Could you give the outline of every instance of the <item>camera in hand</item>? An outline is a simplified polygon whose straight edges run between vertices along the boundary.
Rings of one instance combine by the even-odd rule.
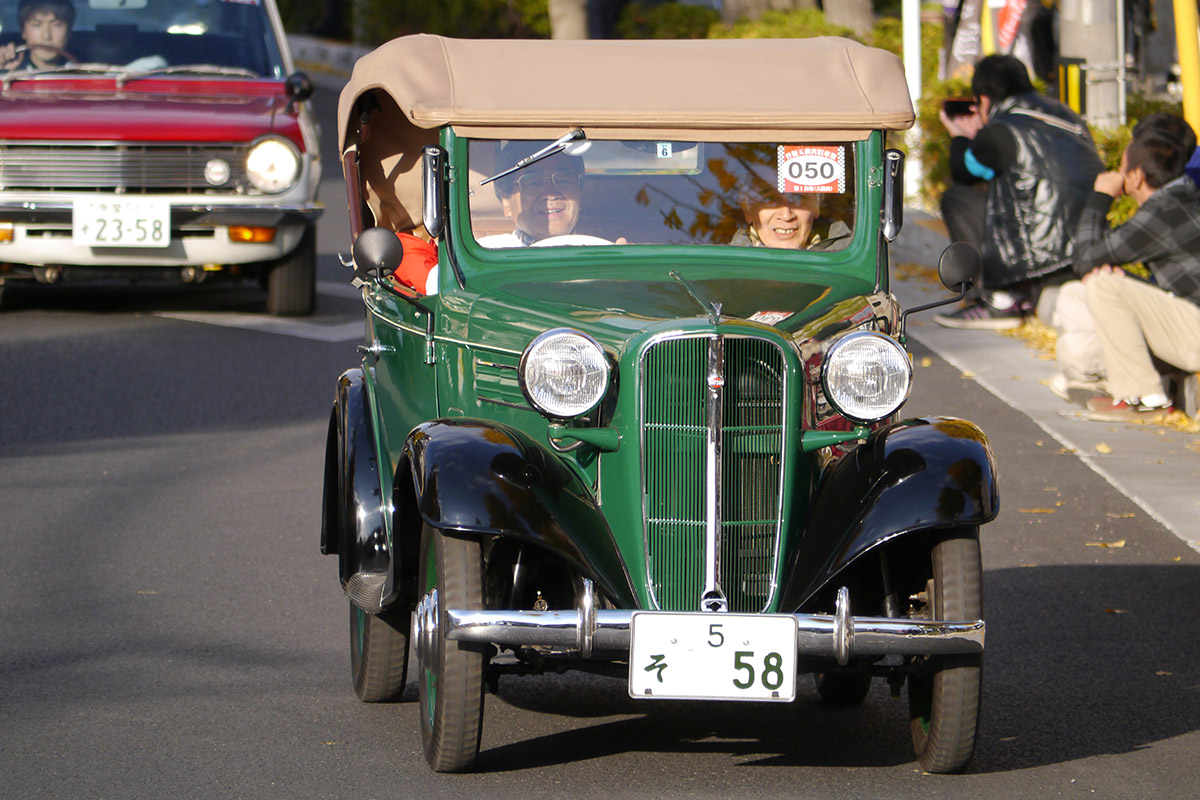
[[[953,98],[943,101],[943,107],[948,117],[952,117],[972,116],[975,112],[975,101],[970,98]]]

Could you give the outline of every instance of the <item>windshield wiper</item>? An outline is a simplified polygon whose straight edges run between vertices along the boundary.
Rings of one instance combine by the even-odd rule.
[[[700,305],[708,317],[711,324],[715,326],[720,323],[722,303],[709,300],[703,297],[699,289],[675,270],[671,270],[668,275],[683,287],[695,302]]]
[[[178,65],[124,73],[118,77],[118,89],[131,80],[136,80],[164,74],[192,74],[256,78],[260,77],[258,73],[248,69],[210,64],[193,64],[189,65]]]
[[[565,150],[569,144],[577,140],[586,139],[586,135],[582,128],[576,128],[553,142],[520,160],[510,168],[481,181],[480,185],[484,185],[513,173],[528,166]]]

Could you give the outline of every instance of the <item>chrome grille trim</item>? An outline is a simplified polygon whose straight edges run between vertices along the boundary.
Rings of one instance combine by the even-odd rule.
[[[714,576],[731,612],[758,612],[769,608],[777,591],[776,576],[781,545],[782,481],[788,463],[783,444],[788,425],[787,353],[783,345],[767,338],[721,335],[723,388],[718,420],[708,422],[710,333],[665,335],[649,341],[638,357],[641,444],[640,459],[646,565],[649,590],[654,607],[666,610],[697,611],[707,578]],[[714,459],[707,454],[710,431],[721,444]],[[719,525],[718,542],[707,547],[705,541],[714,524]],[[709,486],[719,487],[715,507],[707,501]],[[705,475],[708,462],[720,465],[713,477]],[[705,556],[715,550],[713,561]]]
[[[235,193],[244,180],[244,164],[249,145],[233,144],[174,144],[83,142],[0,142],[0,189],[55,190],[100,190],[134,194],[165,193]],[[206,163],[215,158],[225,160],[231,170],[228,180],[219,186],[209,184],[204,175]]]

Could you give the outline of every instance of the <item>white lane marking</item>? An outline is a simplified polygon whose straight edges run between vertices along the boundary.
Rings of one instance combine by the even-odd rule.
[[[171,312],[155,314],[159,317],[183,321],[271,333],[324,342],[341,342],[362,338],[364,327],[362,321],[334,324],[323,324],[285,319],[253,314],[234,314],[219,312]]]
[[[262,314],[237,314],[221,312],[161,312],[154,315],[162,318],[270,333],[317,341],[333,343],[362,339],[364,328],[362,320],[332,324],[273,317]],[[342,298],[361,299],[361,292],[350,285],[320,280],[317,284],[318,294]]]

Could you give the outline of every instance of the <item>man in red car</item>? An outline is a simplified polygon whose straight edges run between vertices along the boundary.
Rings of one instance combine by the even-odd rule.
[[[70,0],[22,0],[18,8],[18,19],[25,45],[19,47],[13,43],[0,47],[0,64],[4,70],[25,69],[29,70],[50,68],[66,63],[65,51],[75,16],[75,10]]]

